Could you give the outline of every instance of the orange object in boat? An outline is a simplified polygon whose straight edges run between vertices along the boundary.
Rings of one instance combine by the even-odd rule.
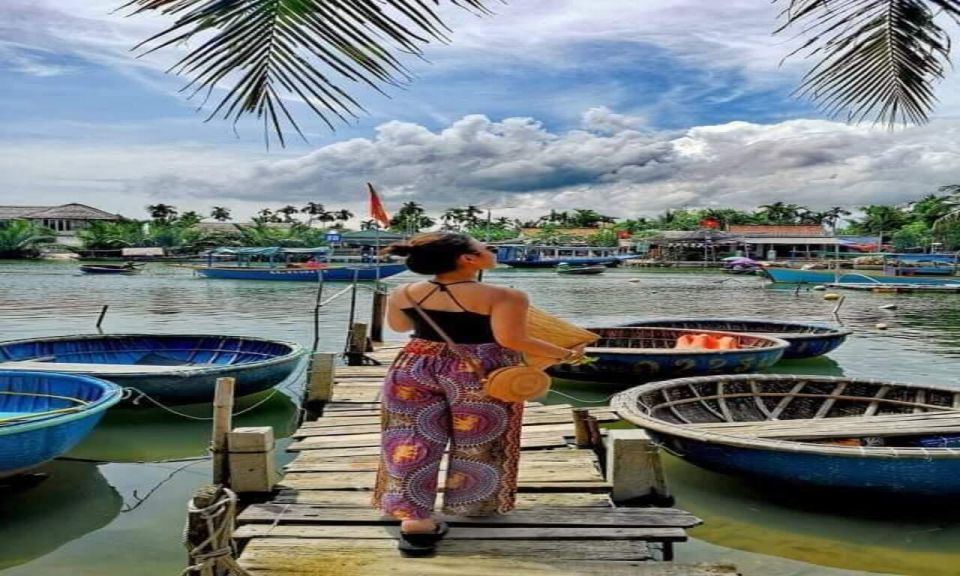
[[[738,349],[738,344],[736,338],[731,336],[726,336],[718,337],[708,334],[686,334],[678,337],[674,349],[696,349],[713,350]]]

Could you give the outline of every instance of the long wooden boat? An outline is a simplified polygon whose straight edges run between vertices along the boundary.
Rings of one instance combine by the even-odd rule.
[[[366,282],[393,276],[406,270],[405,264],[355,264],[339,266],[335,265],[325,268],[267,268],[231,266],[198,266],[193,268],[198,275],[208,278],[223,279],[247,280],[284,281],[299,281],[318,282],[322,274],[323,281],[351,281],[355,279]]]
[[[120,265],[98,264],[96,265],[80,265],[79,267],[80,271],[86,274],[117,274],[126,275],[139,274],[141,271],[142,265]]]
[[[0,370],[57,372],[95,376],[144,393],[159,402],[176,404],[212,401],[218,377],[231,377],[236,380],[235,393],[239,396],[260,392],[278,384],[291,375],[305,354],[304,348],[297,344],[249,337],[210,335],[168,335],[133,334],[129,335],[83,335],[0,342]]]
[[[780,360],[789,343],[779,338],[732,332],[656,327],[604,327],[587,329],[601,336],[599,340],[585,351],[591,362],[579,365],[557,365],[548,370],[552,375],[569,379],[602,382],[629,383],[646,380],[660,380],[684,376],[721,373],[751,372],[766,369]],[[732,337],[738,348],[702,350],[674,348],[679,337],[693,334],[707,334],[717,337]]]
[[[558,274],[571,275],[594,275],[604,273],[608,267],[602,264],[586,265],[571,265],[563,263],[556,266],[556,271]]]
[[[739,332],[775,337],[787,341],[790,345],[783,354],[784,359],[810,358],[826,354],[841,345],[852,332],[843,328],[814,324],[756,319],[683,318],[667,318],[643,320],[624,324],[624,326],[643,326]]]
[[[13,475],[33,468],[64,454],[85,437],[94,427],[108,408],[120,400],[123,391],[113,383],[86,376],[37,372],[0,370],[0,477]]]
[[[616,395],[611,404],[620,416],[650,431],[668,450],[689,461],[709,469],[784,483],[843,489],[891,492],[901,495],[960,496],[960,389],[870,380],[802,375],[763,375],[749,374],[676,379],[633,388]]]
[[[620,254],[617,247],[557,246],[515,244],[502,244],[497,246],[497,262],[515,268],[553,268],[562,263],[587,266],[600,265],[611,267],[616,267],[623,261],[636,255],[630,255]]]
[[[880,271],[840,271],[836,274],[831,270],[805,270],[769,267],[763,269],[763,273],[774,282],[798,284],[798,283],[823,284],[838,282],[843,283],[862,283],[866,282],[881,284],[890,283],[895,284],[907,282],[920,285],[952,285],[960,284],[960,276],[914,276],[888,275]]]

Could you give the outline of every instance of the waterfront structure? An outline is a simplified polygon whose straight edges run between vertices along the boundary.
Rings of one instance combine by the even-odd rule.
[[[86,205],[77,203],[71,203],[58,206],[0,206],[0,224],[6,221],[17,220],[25,220],[48,228],[56,232],[56,242],[63,245],[80,246],[78,232],[98,221],[117,221],[124,220],[123,216],[106,212],[102,210]]]

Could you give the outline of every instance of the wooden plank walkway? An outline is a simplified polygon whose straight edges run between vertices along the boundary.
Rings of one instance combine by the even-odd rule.
[[[570,446],[574,429],[570,406],[529,405],[525,413],[516,511],[494,518],[448,518],[452,530],[439,546],[435,558],[401,558],[396,550],[397,522],[383,518],[369,504],[379,453],[379,396],[383,375],[397,348],[382,348],[371,355],[383,362],[383,366],[337,367],[332,401],[326,405],[322,418],[302,425],[289,449],[299,454],[287,467],[275,497],[269,502],[251,505],[240,514],[235,537],[245,543],[240,563],[255,576],[332,575],[463,576],[499,574],[524,575],[568,575],[595,574],[651,576],[717,576],[737,573],[733,566],[703,565],[690,566],[650,561],[671,554],[673,543],[686,540],[685,530],[701,521],[688,513],[674,508],[615,508],[609,499],[610,486],[602,475],[595,452]],[[611,410],[603,408],[591,412],[601,423],[618,420]]]

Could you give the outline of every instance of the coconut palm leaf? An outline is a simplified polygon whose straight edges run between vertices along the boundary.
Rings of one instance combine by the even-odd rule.
[[[889,126],[907,122],[924,123],[936,100],[933,90],[933,83],[942,78],[949,60],[950,38],[937,19],[960,17],[960,0],[787,0],[789,4],[781,15],[787,21],[777,32],[798,28],[807,41],[791,55],[802,53],[820,60],[808,72],[797,92],[801,95],[812,97],[826,113],[859,122],[869,117]]]
[[[347,122],[364,108],[343,86],[365,85],[381,92],[384,85],[403,85],[412,77],[395,53],[400,52],[422,56],[422,46],[432,40],[446,43],[448,30],[437,13],[441,0],[130,0],[123,6],[135,13],[156,12],[177,17],[172,26],[138,45],[144,54],[197,39],[198,43],[169,70],[191,79],[184,88],[191,98],[201,95],[204,104],[217,87],[226,91],[206,120],[219,116],[236,122],[246,115],[254,115],[263,121],[268,145],[271,131],[284,146],[284,128],[291,128],[303,135],[288,106],[291,99],[303,101],[333,130],[335,120]],[[482,15],[488,12],[485,0],[442,0]]]

